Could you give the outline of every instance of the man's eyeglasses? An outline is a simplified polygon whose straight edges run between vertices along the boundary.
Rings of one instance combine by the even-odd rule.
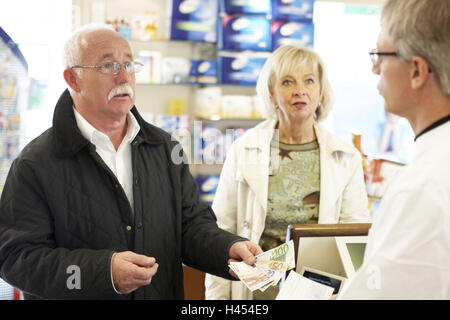
[[[378,66],[382,59],[382,56],[398,56],[398,52],[381,52],[377,50],[379,49],[374,49],[369,52],[369,53],[373,66]]]
[[[73,66],[71,67],[72,69],[77,68],[88,68],[97,69],[101,72],[105,74],[116,75],[120,72],[122,65],[129,74],[133,74],[142,70],[143,65],[141,62],[135,61],[131,61],[133,62],[127,62],[122,64],[115,62],[110,62],[97,66]]]

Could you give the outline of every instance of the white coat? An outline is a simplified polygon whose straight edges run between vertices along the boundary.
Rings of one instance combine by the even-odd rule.
[[[268,193],[270,153],[270,145],[277,120],[269,119],[249,130],[232,144],[223,167],[212,207],[217,216],[218,224],[221,228],[246,238],[253,242],[258,243],[265,227]],[[320,180],[319,223],[324,224],[358,222],[370,222],[367,197],[363,175],[361,154],[354,147],[341,141],[319,125],[315,124],[314,128],[319,146],[320,160]],[[239,281],[230,281],[207,274],[205,279],[206,299],[252,299],[251,292]]]
[[[370,231],[363,264],[356,274],[344,285],[343,291],[338,297],[342,299],[450,299],[450,171],[448,166],[450,157],[450,121],[424,134],[417,139],[413,158],[410,164],[400,170],[386,191]]]

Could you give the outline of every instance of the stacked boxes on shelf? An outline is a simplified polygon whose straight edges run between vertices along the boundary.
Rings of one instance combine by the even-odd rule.
[[[217,41],[216,27],[218,7],[218,0],[172,0],[169,7],[170,25],[170,40],[183,40],[198,41],[214,43]]]
[[[220,14],[221,18],[218,27],[218,65],[220,83],[227,84],[254,86],[264,63],[272,49],[272,44],[270,26],[271,0],[246,1],[226,0],[220,0]]]
[[[169,10],[170,14],[170,40],[184,40],[214,43],[217,41],[217,35],[216,26],[217,22],[218,0],[172,0]],[[191,60],[186,61],[189,67],[187,71],[187,77],[184,83],[201,84],[213,84],[217,82],[216,69],[216,62],[213,60]]]
[[[196,60],[177,57],[163,57],[159,51],[140,51],[137,58],[144,63],[144,70],[137,75],[137,83],[184,83],[208,85],[217,83],[250,86],[255,86],[258,75],[270,52],[282,45],[289,44],[312,48],[314,37],[314,27],[312,23],[314,0],[197,0],[168,0],[167,12],[169,40],[183,40],[217,44],[217,59],[200,58]],[[160,39],[162,32],[156,28],[160,13],[148,11],[141,15],[130,18],[109,18],[107,22],[111,24],[128,39],[142,41]]]
[[[170,40],[186,40],[210,43],[216,43],[217,39],[217,24],[218,0],[172,0],[169,9],[170,15]],[[186,83],[197,84],[217,84],[217,64],[216,60],[210,59],[191,59],[189,62],[189,68]]]
[[[210,165],[217,164],[223,164],[229,149],[234,141],[245,133],[248,128],[241,128],[237,127],[233,128],[229,127],[223,133],[223,129],[218,125],[211,123],[195,122],[193,131],[194,135],[193,148],[193,164],[206,164]]]
[[[110,19],[106,21],[112,24],[128,39],[130,34],[132,40],[156,40],[169,39],[175,41],[191,41],[215,44],[217,40],[217,34],[218,0],[173,0],[168,2],[166,20],[167,18],[167,31],[159,34],[168,33],[167,37],[157,37],[158,30],[150,34],[148,30],[149,25],[154,26],[150,22],[149,14],[139,19],[120,19]],[[137,83],[188,84],[200,84],[205,85],[217,83],[217,59],[208,59],[208,55],[201,55],[202,59],[190,59],[182,57],[163,56],[161,52],[144,50],[138,53],[138,60],[144,64],[144,68],[136,77]],[[121,25],[129,25],[128,20],[135,21],[131,25],[131,30],[122,31],[125,29]]]
[[[218,62],[219,78],[221,83],[228,84],[254,86],[261,69],[270,52],[282,45],[288,44],[311,48],[313,47],[314,31],[312,20],[314,0],[294,0],[290,1],[276,0],[249,0],[245,1],[235,0],[220,0],[220,7],[221,20],[218,26]]]
[[[294,45],[303,47],[312,48],[314,39],[314,27],[312,22],[313,18],[313,14],[314,0],[294,0],[290,1],[280,0],[272,0],[272,23],[271,27],[272,39],[272,49],[274,50],[283,45]]]

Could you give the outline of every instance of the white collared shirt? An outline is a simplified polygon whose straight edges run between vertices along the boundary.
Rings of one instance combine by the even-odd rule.
[[[105,163],[115,175],[124,190],[133,211],[134,211],[133,190],[133,177],[132,166],[131,143],[139,132],[140,127],[137,121],[131,112],[128,112],[127,117],[127,131],[118,149],[116,151],[108,136],[91,125],[74,107],[75,118],[82,135],[96,147],[96,151]]]

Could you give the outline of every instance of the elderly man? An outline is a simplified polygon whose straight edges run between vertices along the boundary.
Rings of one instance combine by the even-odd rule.
[[[183,284],[182,263],[230,279],[227,263],[229,259],[243,260],[251,264],[261,249],[256,245],[218,228],[214,214],[210,208],[198,200],[198,190],[186,164],[174,164],[170,156],[176,143],[163,131],[143,121],[135,107],[135,73],[141,65],[134,60],[129,44],[122,36],[106,26],[94,26],[90,25],[75,32],[65,46],[66,69],[63,74],[69,88],[62,94],[55,108],[53,126],[28,145],[12,165],[2,195],[0,205],[0,277],[24,292],[25,298],[78,299],[183,299]]]
[[[339,298],[350,299],[450,299],[450,170],[448,165],[450,157],[450,66],[449,62],[450,44],[450,0],[389,0],[382,11],[382,23],[376,49],[370,53],[373,59],[373,72],[380,76],[378,88],[385,101],[386,111],[408,118],[416,137],[415,153],[411,163],[396,178],[388,188],[369,234],[369,239],[362,267],[347,283]]]

